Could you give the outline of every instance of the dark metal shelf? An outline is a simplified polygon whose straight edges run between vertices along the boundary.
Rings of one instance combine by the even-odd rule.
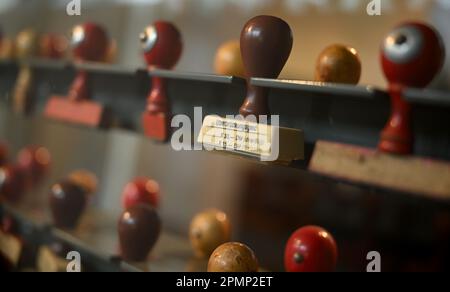
[[[60,242],[70,249],[80,252],[83,263],[87,263],[90,267],[100,271],[121,271],[120,263],[114,262],[111,257],[101,253],[101,250],[96,250],[69,232],[61,230],[52,226],[49,222],[41,218],[37,218],[33,213],[37,210],[25,210],[2,203],[0,206],[0,215],[4,216],[5,215],[11,216],[18,227],[18,235],[28,243],[38,247],[45,245],[49,245],[55,242]]]
[[[301,91],[310,93],[325,94],[328,96],[345,97],[350,97],[371,100],[380,97],[383,93],[383,91],[372,86],[356,86],[339,84],[335,84],[311,81],[271,79],[259,78],[251,78],[251,85],[280,89]]]
[[[84,262],[88,262],[91,267],[95,267],[96,270],[104,272],[121,272],[120,262],[115,261],[115,257],[107,255],[89,245],[70,233],[59,229],[53,228],[51,234],[53,242],[54,241],[62,242],[63,243],[72,250],[79,252],[83,261]]]
[[[26,64],[33,68],[41,68],[57,70],[61,70],[67,68],[71,66],[71,62],[70,62],[66,60],[52,60],[48,59],[36,58],[37,59],[32,59],[25,61],[25,65]]]
[[[98,210],[87,210],[81,219],[78,227],[74,230],[63,230],[55,227],[50,223],[44,223],[44,220],[38,220],[26,210],[19,210],[15,207],[10,206],[3,203],[0,206],[0,216],[6,215],[11,216],[18,225],[18,235],[25,239],[29,243],[38,247],[44,245],[51,244],[57,242],[61,243],[70,250],[79,252],[83,263],[88,265],[92,269],[105,272],[106,271],[115,272],[124,271],[128,272],[151,271],[163,271],[167,272],[184,271],[189,265],[191,260],[194,256],[189,243],[187,239],[165,232],[162,233],[154,249],[151,253],[150,259],[145,262],[139,263],[128,263],[122,260],[118,255],[118,241],[115,221],[103,212]],[[201,270],[206,271],[206,263]]]
[[[56,60],[37,58],[25,61],[25,65],[26,64],[33,68],[55,70],[61,70],[71,68],[88,71],[88,72],[104,74],[112,74],[131,75],[135,74],[138,70],[133,68],[129,68],[122,66],[101,63],[91,62],[72,62],[68,60]]]
[[[233,76],[229,76],[209,74],[198,73],[182,72],[170,70],[152,69],[147,72],[152,77],[158,77],[170,79],[174,79],[194,81],[205,82],[219,83],[226,84],[244,84],[245,80],[241,78]]]
[[[136,68],[100,63],[91,62],[81,63],[74,63],[67,60],[57,60],[34,58],[24,62],[32,67],[45,69],[60,70],[71,67],[96,73],[111,74],[134,75],[138,72],[146,72],[151,77],[153,76],[170,79],[228,84],[245,85],[245,79],[234,76],[226,76],[210,74],[186,72],[182,72],[171,70]],[[331,96],[339,98],[344,97],[372,100],[381,97],[386,97],[385,90],[369,85],[365,86],[358,86],[298,80],[257,78],[251,78],[251,84],[257,86],[288,90],[299,91],[315,94]],[[405,99],[412,103],[436,106],[450,106],[450,93],[436,90],[409,88],[405,92]],[[13,60],[0,60],[1,66],[18,64]]]
[[[406,91],[404,96],[406,100],[414,104],[419,104],[435,106],[441,106],[450,107],[450,92],[445,92],[434,90],[424,89],[426,90],[410,88],[406,90]]]
[[[25,63],[32,67],[36,68],[60,70],[67,68],[72,68],[84,70],[95,73],[111,74],[134,75],[140,72],[146,73],[151,77],[158,77],[170,79],[174,79],[194,81],[228,84],[245,84],[245,79],[233,76],[226,76],[220,75],[177,71],[171,70],[155,69],[137,68],[133,68],[117,65],[93,62],[71,62],[67,60],[56,60],[36,58],[25,61]],[[14,61],[2,60],[0,65],[7,64],[14,64]]]
[[[358,86],[338,84],[327,83],[311,81],[293,80],[280,80],[260,78],[252,78],[250,83],[256,86],[304,92],[330,97],[343,98],[353,98],[371,100],[378,98],[385,98],[389,95],[385,90],[371,86]],[[412,104],[419,104],[435,106],[450,106],[450,92],[427,89],[407,88],[403,97]]]
[[[121,66],[116,65],[112,65],[100,63],[74,63],[73,66],[77,69],[85,70],[89,72],[98,73],[112,74],[131,75],[135,75],[138,70],[138,69]]]
[[[6,59],[0,59],[0,65],[2,66],[15,65],[18,63],[14,60]]]

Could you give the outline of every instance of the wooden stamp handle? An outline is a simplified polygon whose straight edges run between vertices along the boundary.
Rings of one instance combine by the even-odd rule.
[[[31,98],[31,91],[33,80],[33,73],[30,67],[25,65],[21,65],[18,76],[14,90],[13,105],[13,109],[16,113],[27,114],[31,112],[33,108],[33,102]]]
[[[89,99],[89,85],[88,74],[86,71],[82,70],[77,73],[77,76],[71,86],[68,97],[69,97],[69,100],[76,102],[84,101]]]
[[[166,90],[166,82],[164,78],[158,77],[152,77],[152,89],[149,95],[148,99],[147,108],[147,112],[151,114],[155,114],[162,113],[169,114],[170,110],[170,105],[167,97]]]
[[[240,109],[240,114],[245,117],[251,115],[255,115],[257,118],[262,115],[270,115],[268,100],[269,89],[255,86],[248,84],[247,96],[243,104]]]
[[[389,87],[389,91],[391,99],[391,115],[386,126],[381,134],[381,139],[378,147],[380,151],[396,154],[412,154],[412,146],[413,142],[411,126],[411,105],[403,99],[403,86],[392,84]]]

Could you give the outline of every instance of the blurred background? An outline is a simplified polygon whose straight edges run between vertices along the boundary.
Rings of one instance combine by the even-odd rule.
[[[67,16],[65,9],[70,0],[2,0],[0,7],[0,22],[6,34],[12,37],[25,27],[33,27],[41,31],[68,34],[74,25],[86,20],[93,20],[104,25],[119,45],[117,59],[118,63],[132,67],[143,66],[139,46],[139,35],[145,26],[158,19],[170,20],[180,28],[184,37],[185,48],[182,58],[177,68],[184,71],[205,72],[212,72],[214,56],[218,46],[226,40],[239,38],[240,32],[247,20],[256,15],[267,14],[278,16],[286,20],[290,24],[294,34],[294,49],[281,77],[299,79],[312,79],[314,75],[314,67],[318,54],[327,46],[334,43],[341,43],[355,47],[361,55],[363,67],[361,83],[384,86],[385,82],[378,61],[380,40],[395,25],[404,20],[426,20],[437,27],[447,43],[447,50],[450,46],[450,3],[446,0],[381,0],[381,16],[368,16],[366,10],[369,0],[322,0],[318,1],[302,0],[134,0],[127,1],[117,0],[81,0],[81,16]],[[448,58],[446,68],[436,83],[441,87],[450,87],[449,62]]]

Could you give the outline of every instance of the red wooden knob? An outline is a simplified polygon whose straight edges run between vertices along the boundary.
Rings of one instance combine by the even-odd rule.
[[[243,62],[248,79],[252,77],[271,78],[277,78],[281,72],[290,54],[293,43],[292,31],[287,23],[279,18],[271,16],[258,16],[247,22],[242,31],[240,43]],[[246,99],[239,112],[244,116],[253,115],[257,116],[262,115],[269,115],[270,113],[268,102],[268,89],[259,87],[252,86],[248,80],[248,90]]]
[[[181,55],[183,46],[181,34],[175,25],[169,22],[163,21],[157,21],[152,25],[148,26],[140,36],[141,44],[145,59],[149,67],[153,67],[166,69],[170,69],[174,67],[178,61]]]
[[[6,144],[0,142],[0,166],[4,165],[7,161],[8,153],[8,146],[7,148]]]
[[[181,34],[177,28],[171,23],[163,21],[157,21],[152,25],[148,26],[140,36],[140,39],[144,57],[149,68],[153,68],[170,69],[174,67],[178,61],[181,55],[183,46]],[[165,80],[159,77],[152,77],[152,89],[148,97],[147,107],[146,112],[143,117],[144,128],[146,135],[161,141],[167,141],[169,134],[169,117],[171,113],[171,109],[166,90]]]
[[[63,36],[55,34],[50,33],[41,36],[39,42],[39,56],[43,58],[55,59],[59,59],[63,58],[66,52],[68,46],[67,39]]]
[[[19,202],[25,192],[26,180],[24,174],[21,168],[17,166],[13,165],[7,165],[0,168],[0,195],[7,201],[13,203]]]
[[[29,146],[24,148],[18,153],[17,160],[18,165],[26,176],[31,187],[39,183],[45,176],[48,172],[50,168],[51,160],[51,156],[49,150],[44,147],[40,146]]]
[[[87,170],[80,169],[80,170],[73,171],[73,172],[68,175],[67,179],[72,182],[79,185],[80,187],[84,188],[89,196],[93,196],[96,191],[97,191],[98,181],[97,176],[93,173]]]
[[[73,53],[75,60],[80,61],[93,61],[91,62],[101,61],[104,57],[107,51],[109,43],[108,36],[106,31],[103,27],[99,25],[94,23],[90,22],[75,26],[72,31],[71,40],[71,45],[73,49]]]
[[[293,233],[286,244],[284,261],[286,271],[291,272],[333,272],[336,268],[338,253],[335,241],[331,234],[322,228],[314,226],[308,226],[299,229]]]
[[[159,204],[159,199],[160,189],[159,184],[155,181],[148,178],[141,177],[135,179],[127,184],[123,191],[122,200],[122,204],[124,209],[128,209],[138,204],[147,204],[155,208],[157,208]]]
[[[178,61],[181,55],[183,46],[180,32],[173,24],[163,21],[157,21],[152,25],[147,27],[143,33],[140,36],[141,43],[147,65],[151,68],[155,68],[170,69],[174,67]],[[148,98],[148,104],[147,111],[150,113],[167,113],[171,110],[168,102],[164,80],[158,77],[154,77],[152,90]]]
[[[98,62],[102,61],[105,57],[108,49],[109,43],[107,32],[98,24],[88,22],[74,27],[72,31],[71,42],[73,50],[73,56],[76,61],[85,61]],[[69,99],[73,101],[81,101],[89,99],[89,92],[88,75],[86,71],[81,70],[72,84],[69,93]]]
[[[384,40],[381,51],[381,62],[384,73],[389,83],[389,92],[391,96],[391,115],[386,126],[382,132],[379,147],[381,151],[397,154],[409,154],[412,152],[413,142],[411,127],[411,110],[410,105],[402,98],[404,87],[411,87],[423,88],[429,84],[439,72],[443,65],[445,57],[445,51],[442,40],[438,32],[433,28],[426,24],[414,22],[409,22],[400,25],[390,32]]]

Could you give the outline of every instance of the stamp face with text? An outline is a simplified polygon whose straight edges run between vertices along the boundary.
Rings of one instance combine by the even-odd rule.
[[[270,125],[263,123],[258,123],[244,119],[235,119],[225,118],[212,115],[205,117],[203,125],[198,138],[198,142],[207,150],[225,151],[237,153],[258,158],[262,161],[271,162],[277,161],[282,162],[288,162],[303,159],[303,133],[299,130],[283,128],[276,125]]]

